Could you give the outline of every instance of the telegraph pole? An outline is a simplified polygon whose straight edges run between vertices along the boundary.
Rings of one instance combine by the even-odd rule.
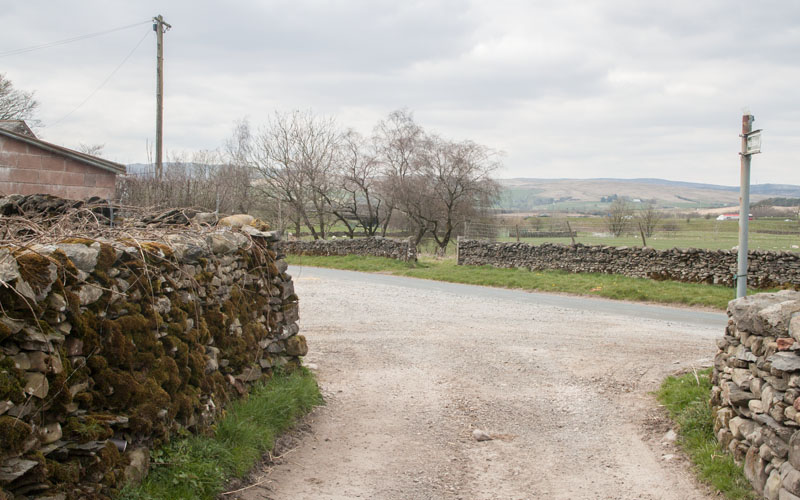
[[[740,181],[739,238],[736,292],[736,298],[747,296],[748,244],[749,207],[750,175],[751,155],[760,153],[761,139],[761,130],[752,130],[754,116],[748,113],[742,116],[741,150],[740,157]]]
[[[159,15],[153,18],[153,28],[157,35],[157,88],[156,135],[155,174],[157,179],[162,179],[163,167],[162,153],[163,147],[163,36],[164,32],[171,28],[171,24],[166,23],[161,15]]]

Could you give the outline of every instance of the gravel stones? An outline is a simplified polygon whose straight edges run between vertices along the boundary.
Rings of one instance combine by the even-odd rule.
[[[472,436],[475,441],[481,442],[493,440],[493,439],[489,434],[482,430],[478,429],[474,429],[472,432]]]

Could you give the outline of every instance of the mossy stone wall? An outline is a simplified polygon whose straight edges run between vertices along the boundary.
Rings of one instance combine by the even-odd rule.
[[[70,238],[57,244],[0,248],[0,494],[0,498],[51,496],[58,498],[110,498],[118,491],[128,476],[138,476],[148,448],[168,441],[173,435],[207,430],[227,401],[246,394],[250,383],[271,375],[275,368],[296,366],[307,350],[306,340],[298,333],[298,299],[279,250],[277,234],[249,228],[206,232],[159,233],[156,241],[139,241],[128,238],[101,240]]]

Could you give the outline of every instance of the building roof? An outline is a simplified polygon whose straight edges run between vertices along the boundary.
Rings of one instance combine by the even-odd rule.
[[[36,137],[32,130],[28,126],[24,120],[0,120],[0,128],[14,132],[32,137]]]
[[[24,121],[18,120],[0,120],[0,135],[23,142],[46,151],[98,168],[112,172],[116,174],[126,174],[126,169],[125,165],[103,159],[40,140],[33,133]]]

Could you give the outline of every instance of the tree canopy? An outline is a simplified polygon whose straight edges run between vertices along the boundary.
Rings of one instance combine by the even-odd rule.
[[[16,89],[13,84],[4,74],[0,74],[0,120],[26,120],[36,125],[35,112],[39,105],[38,101],[34,100],[34,93]]]

